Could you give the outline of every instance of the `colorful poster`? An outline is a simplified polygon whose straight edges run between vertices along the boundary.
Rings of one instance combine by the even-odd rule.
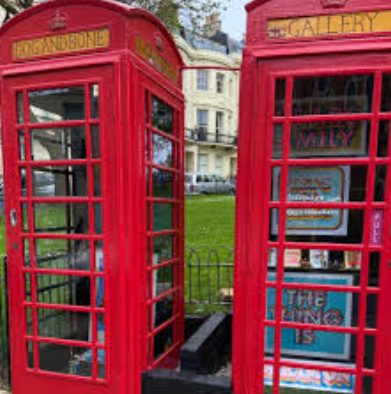
[[[372,212],[371,231],[370,236],[370,240],[371,244],[377,245],[381,245],[382,243],[383,238],[384,216],[384,211],[380,210],[373,210]]]
[[[355,379],[354,375],[346,373],[332,372],[317,370],[312,370],[303,368],[281,367],[280,372],[280,385],[283,387],[288,387],[298,389],[322,391],[330,391],[333,393],[354,393],[355,385]],[[273,365],[266,365],[264,369],[265,373],[264,379],[265,385],[272,385],[273,381]],[[339,365],[328,363],[322,363],[316,360],[316,364],[328,366],[337,366]],[[350,367],[354,367],[354,365],[347,365]],[[347,366],[345,363],[343,366]]]
[[[291,167],[289,170],[288,181],[287,200],[291,202],[309,202],[323,203],[332,202],[341,202],[349,200],[350,177],[350,167],[346,166],[339,167]],[[308,208],[303,209],[287,209],[286,235],[322,235],[347,236],[348,220],[348,210],[323,208],[322,209]],[[273,200],[279,201],[280,177],[280,168],[275,168],[273,179]],[[272,216],[272,234],[277,236],[278,230],[278,222],[277,211],[273,209]]]
[[[351,327],[352,321],[352,293],[316,291],[301,289],[284,289],[283,294],[283,320],[290,322],[346,327]],[[290,356],[301,356],[309,358],[319,358],[327,360],[349,360],[351,353],[351,334],[345,334],[322,331],[285,329],[282,332],[282,354]],[[353,275],[347,274],[318,274],[301,272],[299,273],[285,273],[284,279],[286,283],[303,284],[304,289],[306,284],[339,285],[349,286],[353,285]],[[267,294],[267,319],[273,321],[275,317],[276,293],[274,288],[269,288]],[[272,328],[266,328],[266,352],[272,352],[274,348],[274,332]],[[268,281],[275,281],[276,273],[268,273]]]

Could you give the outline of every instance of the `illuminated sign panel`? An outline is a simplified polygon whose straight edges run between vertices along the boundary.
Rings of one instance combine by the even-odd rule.
[[[306,38],[327,36],[357,34],[391,32],[391,10],[386,11],[372,12],[349,13],[332,15],[324,15],[309,17],[304,17],[284,19],[277,19],[269,20],[267,26],[267,34],[269,39],[285,39]]]
[[[58,35],[40,37],[32,39],[17,41],[13,43],[13,59],[17,61],[39,57],[84,51],[88,50],[108,48],[110,45],[110,30],[107,28],[93,30],[76,32]]]

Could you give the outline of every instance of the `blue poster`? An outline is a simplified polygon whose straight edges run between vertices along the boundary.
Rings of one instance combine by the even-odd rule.
[[[315,324],[331,326],[351,327],[352,321],[352,294],[343,292],[312,291],[303,289],[284,289],[283,294],[283,321],[310,324]],[[290,356],[301,356],[311,358],[318,358],[326,360],[350,360],[351,335],[347,334],[309,330],[282,329],[282,354]],[[338,285],[353,286],[353,275],[343,274],[318,274],[302,273],[285,273],[285,282],[292,283],[309,284]],[[275,289],[269,288],[267,292],[267,320],[275,320]],[[274,331],[269,326],[266,330],[266,351],[272,354],[274,347]],[[275,273],[268,273],[268,281],[275,281]]]

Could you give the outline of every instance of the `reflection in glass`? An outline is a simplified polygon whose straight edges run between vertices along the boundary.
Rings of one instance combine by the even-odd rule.
[[[91,109],[91,117],[95,119],[98,118],[99,118],[99,85],[95,84],[91,86],[90,85]]]
[[[367,113],[372,112],[373,80],[373,75],[340,75],[338,76],[312,77],[303,77],[294,79],[293,94],[293,103],[292,114],[296,116],[302,115],[317,114],[359,113]]]
[[[26,184],[27,179],[26,174],[26,170],[25,168],[21,168],[20,171],[20,178],[21,196],[25,197],[26,195],[27,197],[27,182]]]
[[[166,292],[172,288],[174,284],[174,265],[170,265],[154,271],[151,273],[152,277],[152,281],[153,287],[150,292],[150,297],[154,298],[165,292]]]
[[[31,136],[32,142],[32,160],[39,161],[56,160],[86,159],[86,144],[84,127],[68,127],[66,128],[43,129],[37,130],[32,130]]]
[[[275,89],[276,89],[275,96],[275,113],[274,111],[275,116],[284,116],[285,97],[285,93],[286,83],[285,79],[277,79]]]
[[[49,239],[35,239],[35,249],[37,265],[38,268],[47,269],[83,270],[90,270],[90,250],[89,241],[83,240],[50,239]]]
[[[173,132],[173,109],[169,106],[160,100],[153,96],[152,101],[152,121],[153,127],[165,132],[172,134]]]
[[[380,157],[388,157],[389,138],[390,134],[390,128],[391,126],[389,121],[387,121],[381,120],[379,126],[378,144],[377,151],[377,156]]]
[[[19,93],[17,93],[17,114],[18,124],[23,124],[24,122],[24,108],[23,97],[23,93],[21,92]]]
[[[24,265],[25,267],[29,267],[31,263],[30,256],[29,240],[28,239],[24,239],[23,242],[23,255]]]
[[[92,125],[91,128],[92,151],[92,158],[99,158],[101,157],[100,138],[100,131],[99,126],[95,125]]]
[[[157,203],[153,205],[153,231],[159,231],[168,230],[173,228],[173,204],[167,204]]]
[[[33,353],[34,355],[34,350],[33,343],[31,342],[27,342],[26,350],[27,354],[27,364],[28,368],[33,368],[34,366],[33,367],[34,362],[34,358]]]
[[[83,87],[67,87],[63,88],[58,88],[35,91],[31,91],[28,93],[30,108],[30,123],[36,123],[55,122],[69,120],[81,120],[85,118],[84,89]]]
[[[23,131],[19,131],[18,136],[19,134],[19,159],[23,161],[24,160],[26,160],[25,147],[25,134]]]
[[[174,299],[173,295],[171,295],[159,301],[153,306],[155,314],[154,327],[152,328],[156,328],[160,326],[173,317],[174,311]]]
[[[24,203],[22,205],[21,203],[22,217],[22,227],[24,232],[28,232],[29,230],[29,225],[28,208],[28,204]]]
[[[168,326],[168,327],[161,331],[157,334],[156,335],[154,339],[154,358],[156,359],[165,353],[170,350],[170,349],[174,344],[174,332],[173,325]]]
[[[273,136],[273,143],[272,158],[275,159],[280,159],[282,158],[283,144],[283,124],[276,124],[274,125]]]
[[[85,166],[52,166],[46,167],[33,168],[32,172],[33,186],[33,196],[48,196],[52,197],[59,196],[87,196],[88,192],[87,189],[87,171]]]
[[[43,343],[39,343],[39,366],[41,370],[69,375],[73,375],[91,377],[92,371],[91,364],[91,360],[85,360],[84,358],[91,354],[91,350],[87,348],[83,348],[71,346]]]
[[[102,196],[101,185],[101,167],[99,166],[94,166],[93,170],[94,174],[94,196],[96,197],[100,197]]]
[[[105,342],[105,315],[103,314],[97,314],[97,342],[101,344],[104,344]]]
[[[157,169],[153,169],[153,197],[172,198],[173,196],[173,188],[174,176],[172,173],[163,171]]]
[[[153,163],[156,164],[168,167],[173,167],[173,143],[172,141],[154,133],[153,138]]]
[[[381,165],[376,167],[375,184],[374,197],[374,201],[385,201],[386,179],[387,181],[387,166],[385,165]]]
[[[292,125],[291,132],[291,148],[290,157],[296,158],[303,157],[319,157],[323,156],[327,157],[338,156],[363,156],[367,155],[367,136],[370,130],[370,122],[366,121],[345,121],[337,122],[334,121],[330,122],[297,123]],[[275,152],[282,152],[281,145],[275,145]]]
[[[41,309],[37,309],[38,325],[38,336],[61,339],[69,339],[89,342],[89,334],[90,314],[86,313],[74,312],[62,310]]]
[[[38,302],[42,303],[79,306],[91,306],[90,293],[90,277],[83,277],[60,275],[49,275],[37,274],[37,296]]]
[[[382,96],[381,111],[384,112],[390,112],[391,110],[391,74],[387,74],[383,76]]]
[[[94,204],[95,222],[95,230],[94,228],[95,234],[102,234],[102,222],[103,218],[102,205],[101,203],[96,203],[98,204]]]
[[[170,260],[174,257],[174,235],[165,235],[163,236],[155,236],[154,239],[153,245],[154,261],[153,259],[154,265],[165,261]]]
[[[24,287],[25,295],[25,300],[29,302],[33,301],[32,300],[32,286],[31,275],[29,274],[25,274],[25,283],[24,281],[25,289]]]
[[[27,307],[25,312],[26,324],[26,331],[27,335],[33,336],[33,322],[32,313],[32,309],[28,308]]]
[[[35,232],[42,232],[73,233],[88,233],[88,203],[72,204],[63,204],[65,203],[58,204],[40,203],[34,205],[34,214]]]

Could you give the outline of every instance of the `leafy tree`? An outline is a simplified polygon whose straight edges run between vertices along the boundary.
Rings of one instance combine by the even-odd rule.
[[[203,30],[204,21],[206,16],[224,9],[230,0],[116,0],[132,6],[143,8],[151,12],[161,19],[171,31],[177,32],[184,27],[200,34]],[[35,0],[0,0],[0,7],[5,11],[5,21],[9,19],[22,10],[31,7]]]

